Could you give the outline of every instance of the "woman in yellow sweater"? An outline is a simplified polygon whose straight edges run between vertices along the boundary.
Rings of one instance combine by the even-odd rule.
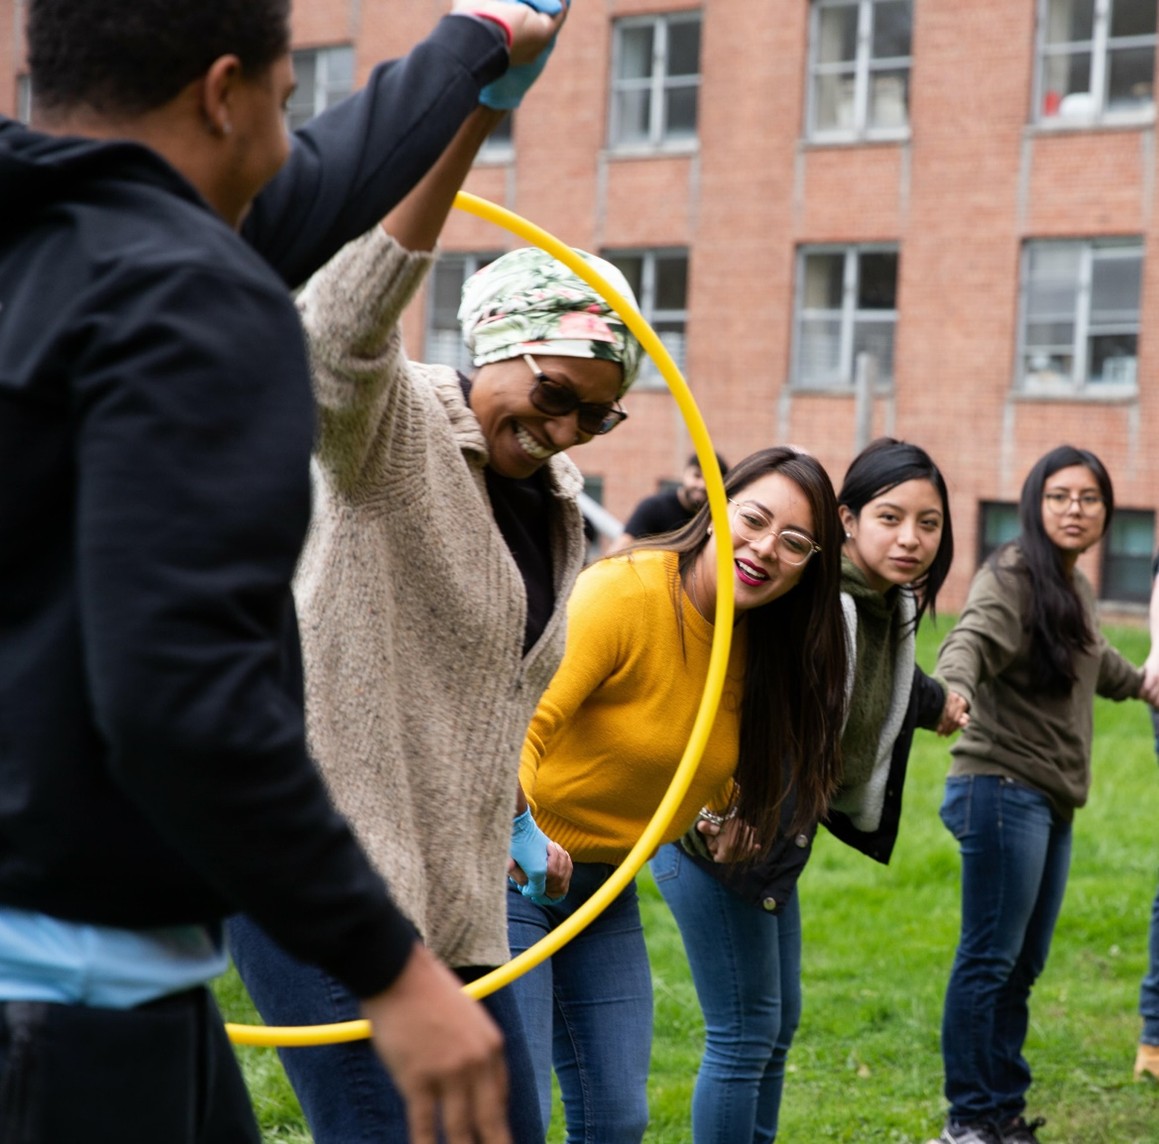
[[[726,480],[731,528],[728,538],[714,537],[707,507],[682,529],[595,564],[581,574],[569,603],[567,647],[562,665],[539,703],[523,748],[520,779],[537,821],[548,836],[571,853],[574,863],[570,892],[558,905],[538,905],[513,889],[508,900],[512,953],[528,947],[576,910],[608,878],[641,834],[667,789],[688,740],[706,678],[717,589],[716,544],[730,545],[737,621],[721,705],[696,774],[664,841],[678,839],[705,807],[751,826],[744,856],[776,839],[787,805],[792,820],[808,821],[821,814],[838,777],[846,656],[839,598],[841,532],[831,481],[816,459],[787,447],[754,453],[731,470]],[[647,1122],[646,1086],[652,1031],[651,979],[634,885],[629,887],[579,937],[513,986],[527,1030],[545,1124],[549,1115],[552,1064],[561,1084],[570,1141],[631,1143],[642,1138]]]

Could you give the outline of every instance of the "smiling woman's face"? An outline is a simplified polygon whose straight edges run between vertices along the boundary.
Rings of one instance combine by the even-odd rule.
[[[556,417],[539,412],[530,400],[535,377],[522,356],[480,366],[472,382],[470,404],[487,442],[491,470],[509,478],[525,478],[534,474],[553,454],[590,441],[592,436],[579,431],[576,411]],[[609,360],[555,356],[536,353],[534,360],[545,376],[571,389],[581,403],[610,404],[616,401],[623,379],[622,366]]]

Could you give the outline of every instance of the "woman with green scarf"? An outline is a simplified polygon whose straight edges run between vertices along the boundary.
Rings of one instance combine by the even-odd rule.
[[[837,500],[845,535],[840,597],[850,651],[846,724],[841,738],[842,778],[824,822],[833,834],[882,863],[888,862],[897,834],[906,764],[916,725],[950,734],[963,721],[963,703],[914,664],[915,631],[923,613],[931,611],[952,562],[953,544],[947,489],[943,476],[924,449],[885,437],[870,444],[851,464]],[[681,843],[664,846],[651,863],[653,875],[680,928],[706,1023],[706,1046],[692,1100],[693,1144],[775,1140],[787,1054],[801,1014],[801,924],[795,885],[810,853],[815,829],[790,831],[748,863],[729,863],[748,835],[741,819],[705,814]],[[782,823],[792,822],[796,792],[789,786],[782,805]]]

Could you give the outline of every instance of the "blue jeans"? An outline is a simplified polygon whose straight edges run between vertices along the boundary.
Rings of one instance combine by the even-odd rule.
[[[564,1104],[568,1144],[633,1144],[641,1140],[648,1124],[647,1085],[652,1034],[652,981],[635,886],[632,882],[591,924],[552,957],[510,985],[525,1021],[544,1125],[549,1122],[551,1107],[551,1069],[554,1064]],[[524,951],[576,911],[611,876],[614,866],[576,862],[568,895],[558,906],[541,907],[509,887],[508,922],[512,955]]]
[[[1032,1074],[1022,1052],[1029,1020],[1028,1001],[1032,985],[1044,967],[1066,887],[1071,849],[1071,824],[1056,817],[1046,796],[1002,776],[949,777],[941,812],[943,822],[959,842],[962,865],[962,914],[960,938],[945,998],[942,1033],[942,1049],[950,1120],[963,1123],[991,1120],[1001,1123],[1023,1112]]]
[[[650,863],[655,881],[679,926],[705,1022],[706,1044],[693,1095],[692,1122],[694,1144],[765,1144],[776,1138],[786,1058],[801,1015],[801,929],[798,897],[794,894],[780,914],[772,914],[742,898],[691,861],[677,844],[664,845]]]
[[[302,1107],[316,1144],[380,1144],[408,1139],[405,1104],[368,1040],[341,1044],[277,1050]],[[292,958],[247,916],[231,918],[228,931],[231,952],[240,974],[264,1021],[274,1025],[309,1025],[356,1020],[362,1016],[357,999],[321,969]],[[514,1144],[543,1144],[544,1130],[534,1089],[530,1081],[531,1069],[522,1023],[509,989],[502,989],[482,1001],[503,1032],[510,1087],[508,1110]],[[459,971],[465,980],[481,974]]]
[[[1148,971],[1142,982],[1140,993],[1140,1012],[1143,1022],[1141,1043],[1159,1046],[1159,892],[1157,892],[1152,907],[1149,935],[1149,964]],[[1159,711],[1150,708],[1155,737],[1156,753],[1159,757]]]

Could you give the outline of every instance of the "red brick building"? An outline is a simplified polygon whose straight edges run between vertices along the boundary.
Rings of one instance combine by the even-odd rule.
[[[1112,537],[1085,564],[1107,601],[1142,600],[1148,591],[1159,477],[1159,261],[1148,257],[1158,230],[1154,98],[1157,0],[704,0],[578,0],[547,71],[514,119],[509,140],[497,140],[478,164],[467,187],[528,217],[566,241],[620,262],[639,287],[643,307],[677,354],[719,450],[732,460],[769,443],[792,442],[815,451],[837,481],[866,431],[901,436],[928,447],[950,479],[959,556],[942,603],[959,605],[980,552],[1007,534],[1022,478],[1040,453],[1064,441],[1094,449],[1113,472],[1119,508]],[[443,0],[297,0],[293,26],[301,93],[294,114],[307,116],[363,79],[376,59],[405,52],[445,11]],[[629,395],[627,425],[575,455],[608,508],[621,517],[662,478],[677,476],[690,447],[679,413],[666,388],[643,385]],[[516,241],[487,223],[456,213],[443,239],[444,260],[422,305],[410,315],[406,339],[414,357],[454,356],[453,316],[461,274]],[[26,87],[19,36],[21,0],[0,0],[0,111],[14,113]],[[872,406],[858,398],[856,361],[865,353],[876,378]]]

